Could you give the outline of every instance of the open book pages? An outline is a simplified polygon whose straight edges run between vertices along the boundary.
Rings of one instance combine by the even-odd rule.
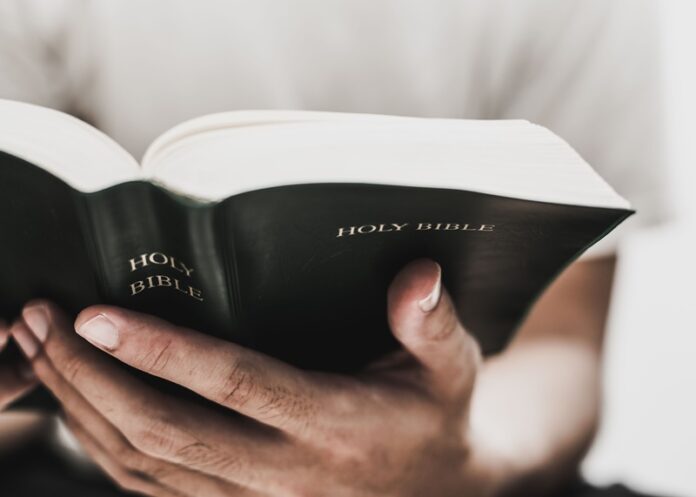
[[[120,183],[139,179],[150,180],[177,193],[205,201],[218,201],[238,193],[280,185],[322,183],[366,183],[466,190],[515,198],[573,205],[626,209],[630,206],[564,141],[547,129],[522,120],[479,120],[423,118],[303,111],[235,111],[209,115],[183,123],[166,132],[153,142],[140,163],[112,139],[88,124],[61,112],[20,102],[0,100],[0,149],[42,167],[78,190],[91,193]]]

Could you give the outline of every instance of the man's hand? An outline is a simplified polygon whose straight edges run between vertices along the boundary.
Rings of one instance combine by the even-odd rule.
[[[70,425],[94,460],[123,487],[153,496],[359,496],[548,495],[574,473],[596,427],[599,395],[599,370],[604,326],[614,268],[613,257],[576,263],[563,273],[542,296],[505,352],[482,362],[476,344],[459,323],[447,293],[440,290],[440,268],[431,261],[416,261],[405,268],[391,285],[388,296],[389,325],[404,349],[355,377],[305,372],[250,350],[147,316],[112,307],[98,306],[83,310],[75,324],[76,331],[96,346],[131,366],[181,385],[218,404],[217,410],[168,396],[143,384],[74,334],[72,323],[54,306],[46,302],[31,302],[11,331],[39,377],[61,401]]]
[[[31,360],[37,375],[62,403],[70,426],[97,463],[125,488],[152,495],[395,496],[485,496],[496,492],[507,464],[487,451],[482,439],[469,429],[468,417],[471,396],[481,359],[475,340],[460,326],[448,295],[441,290],[439,265],[424,259],[408,265],[393,282],[387,298],[392,331],[405,349],[356,377],[305,372],[253,351],[147,316],[112,307],[95,306],[80,313],[75,330],[90,342],[128,365],[183,386],[228,409],[244,415],[236,416],[167,396],[147,386],[107,360],[77,336],[63,314],[48,302],[33,302],[24,309],[24,323],[17,323],[11,331]]]
[[[9,328],[5,322],[0,319],[0,411],[27,393],[36,385],[37,381],[30,365],[25,362],[11,364],[3,360],[2,354],[8,343],[10,337]]]

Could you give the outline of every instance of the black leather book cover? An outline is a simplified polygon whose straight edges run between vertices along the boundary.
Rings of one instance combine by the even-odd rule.
[[[537,296],[563,268],[632,213],[628,210],[586,207],[530,201],[459,190],[360,184],[312,184],[283,186],[239,194],[218,203],[201,203],[138,180],[92,193],[78,192],[46,171],[0,151],[0,314],[10,322],[28,299],[49,298],[74,314],[90,304],[109,303],[153,314],[182,325],[251,347],[305,368],[344,371],[352,371],[397,346],[389,332],[386,317],[386,288],[397,271],[410,260],[429,256],[443,267],[443,283],[453,296],[462,322],[478,338],[486,355],[501,351]]]

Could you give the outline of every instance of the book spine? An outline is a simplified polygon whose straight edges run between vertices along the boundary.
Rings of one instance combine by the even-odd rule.
[[[97,268],[98,279],[103,302],[158,316],[173,323],[227,339],[237,339],[234,308],[230,304],[230,285],[226,260],[216,236],[216,211],[213,206],[197,203],[165,191],[154,185],[144,182],[131,182],[109,189],[83,195],[83,222],[86,226],[87,237],[92,240],[92,252]]]
[[[243,309],[241,301],[238,261],[234,231],[230,228],[233,216],[231,214],[234,210],[235,198],[230,198],[214,206],[214,232],[216,236],[215,242],[223,264],[223,273],[227,286],[228,303],[231,317],[233,317],[235,325],[235,338],[238,343],[249,346],[254,346],[254,336],[243,322]]]

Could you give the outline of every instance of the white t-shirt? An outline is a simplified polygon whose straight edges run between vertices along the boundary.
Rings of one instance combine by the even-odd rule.
[[[465,118],[524,118],[548,127],[571,143],[600,174],[633,204],[640,213],[590,252],[594,255],[612,253],[621,235],[664,218],[659,87],[659,68],[655,2],[632,0],[231,0],[196,2],[187,0],[0,0],[0,97],[23,100],[72,112],[100,127],[138,157],[157,134],[188,118],[224,110],[281,108]]]

